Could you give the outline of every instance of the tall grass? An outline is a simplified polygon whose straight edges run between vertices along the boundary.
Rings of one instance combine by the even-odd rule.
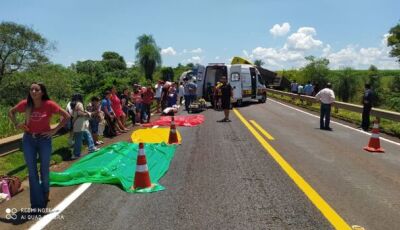
[[[21,131],[16,129],[8,117],[8,112],[10,108],[9,107],[1,106],[0,107],[0,138],[4,138],[10,136],[20,133]],[[21,114],[17,114],[17,119],[20,123],[21,122],[24,120],[24,116]]]

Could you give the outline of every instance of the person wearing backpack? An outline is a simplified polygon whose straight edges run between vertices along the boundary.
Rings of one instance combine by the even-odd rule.
[[[31,83],[27,98],[21,101],[9,111],[9,117],[15,127],[24,131],[22,142],[25,161],[28,168],[29,178],[30,199],[31,207],[33,210],[45,208],[49,200],[49,177],[50,159],[52,151],[52,136],[58,132],[65,124],[69,118],[69,114],[56,103],[49,98],[45,85],[41,83]],[[53,130],[50,125],[52,114],[58,114],[64,118]],[[25,122],[21,123],[17,121],[16,116],[17,111],[19,113],[25,113]],[[39,177],[37,165],[37,155],[39,155],[40,163],[40,179]]]

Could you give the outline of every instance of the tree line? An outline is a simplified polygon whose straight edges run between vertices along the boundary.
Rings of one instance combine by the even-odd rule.
[[[145,85],[151,84],[156,79],[162,79],[171,81],[178,77],[185,71],[194,66],[190,63],[186,66],[179,64],[176,68],[168,67],[161,67],[162,61],[159,47],[152,35],[144,34],[138,37],[136,43],[132,45],[136,53],[136,61],[133,66],[128,67],[123,57],[116,52],[110,51],[103,52],[100,60],[92,60],[78,61],[67,67],[60,65],[51,63],[47,57],[48,53],[55,49],[54,45],[40,34],[32,29],[26,26],[11,22],[1,22],[0,28],[0,105],[7,106],[13,105],[22,98],[26,97],[26,90],[32,82],[41,82],[45,83],[53,99],[57,101],[63,101],[68,100],[73,93],[80,93],[84,95],[88,98],[94,95],[100,95],[107,89],[114,85],[120,90],[130,86],[134,83]]]
[[[152,35],[144,34],[138,37],[133,47],[136,53],[136,60],[134,66],[128,67],[123,57],[114,51],[104,51],[100,60],[92,60],[78,61],[67,67],[51,63],[48,57],[48,53],[54,50],[55,46],[40,34],[29,27],[12,22],[1,22],[0,27],[0,105],[7,106],[14,104],[22,98],[26,97],[26,90],[33,81],[44,82],[48,87],[49,92],[55,100],[60,101],[68,100],[71,95],[76,92],[82,93],[87,98],[95,95],[99,95],[114,84],[119,90],[134,83],[145,85],[152,84],[156,79],[174,80],[183,72],[191,68],[194,64],[183,65],[179,64],[175,67],[162,67],[162,61],[160,49]],[[351,68],[346,68],[339,70],[329,70],[329,59],[309,56],[304,58],[309,62],[303,67],[295,70],[283,70],[278,72],[290,79],[305,83],[309,81],[317,83],[322,86],[329,81],[333,83],[339,98],[346,102],[358,102],[364,83],[370,83],[375,91],[377,98],[377,105],[400,111],[400,71],[393,71],[379,70],[373,65],[367,70],[355,70]],[[397,58],[400,63],[400,23],[389,30],[388,45],[391,49],[390,55]],[[260,60],[255,60],[255,64],[260,66],[264,63]]]

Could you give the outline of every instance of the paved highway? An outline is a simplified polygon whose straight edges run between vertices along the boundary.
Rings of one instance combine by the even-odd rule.
[[[380,141],[387,152],[383,154],[372,154],[361,149],[368,143],[369,136],[359,131],[332,123],[333,132],[319,130],[319,119],[272,100],[264,104],[251,104],[238,109],[236,114],[232,113],[231,123],[221,123],[215,122],[223,117],[222,113],[210,110],[203,113],[206,117],[205,123],[197,127],[189,128],[179,128],[184,141],[178,148],[169,171],[160,183],[166,187],[166,191],[150,194],[127,194],[117,187],[109,185],[92,185],[68,207],[62,213],[64,219],[51,221],[45,229],[331,229],[340,226],[335,220],[341,220],[348,225],[359,225],[368,229],[397,229],[400,223],[400,145]],[[257,129],[258,141],[239,116],[249,124],[250,120],[271,135],[274,140],[268,139]],[[310,189],[303,189],[309,185]]]

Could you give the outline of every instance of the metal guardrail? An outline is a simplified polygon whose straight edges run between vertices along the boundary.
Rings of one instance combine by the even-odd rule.
[[[394,121],[400,122],[400,113],[381,109],[376,108],[372,108],[371,113],[372,116],[375,116],[379,118],[382,118]],[[284,96],[288,96],[292,98],[293,99],[300,99],[309,102],[314,103],[318,103],[315,97],[308,96],[304,95],[290,93],[288,92],[271,89],[268,89],[267,92]],[[337,101],[332,105],[337,109],[342,109],[354,112],[361,113],[362,113],[363,109],[363,106],[342,102]]]
[[[16,135],[1,139],[0,140],[0,157],[7,155],[16,151],[20,150],[22,145],[21,141],[23,136],[23,133],[21,133]],[[50,128],[54,128],[59,124],[54,124],[50,126],[52,127]],[[54,137],[58,136],[58,134],[57,133]]]

